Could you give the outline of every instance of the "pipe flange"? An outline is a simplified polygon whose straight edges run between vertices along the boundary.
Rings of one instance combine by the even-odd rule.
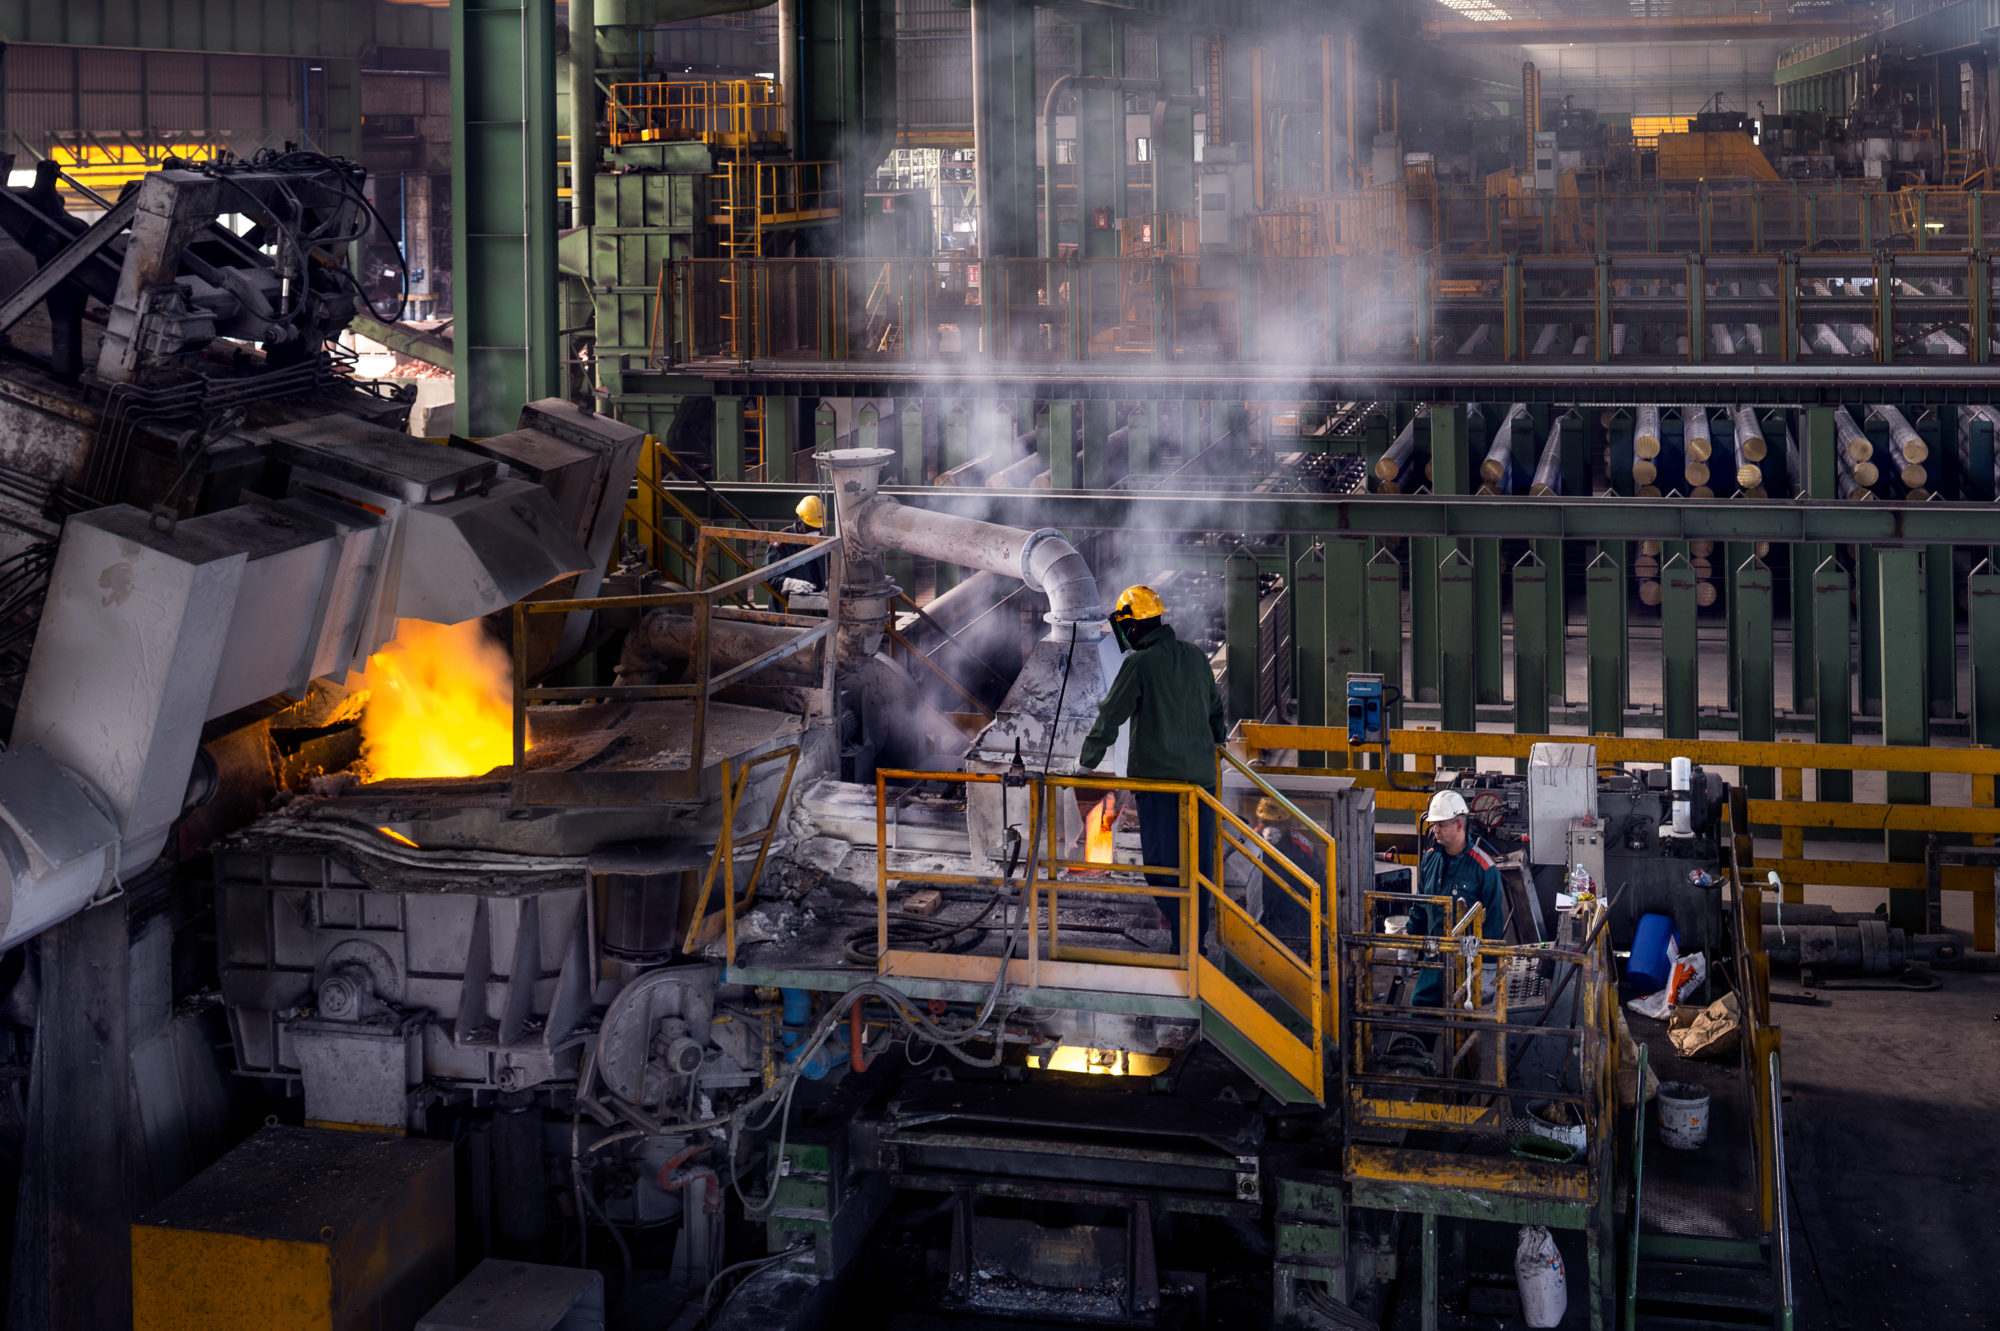
[[[1884,974],[1889,970],[1890,937],[1888,924],[1881,920],[1862,920],[1858,926],[1863,974]]]
[[[1038,592],[1046,590],[1030,574],[1030,567],[1034,552],[1038,545],[1048,539],[1066,540],[1064,534],[1057,529],[1045,527],[1030,533],[1023,543],[1020,558],[1020,576],[1023,582]]]

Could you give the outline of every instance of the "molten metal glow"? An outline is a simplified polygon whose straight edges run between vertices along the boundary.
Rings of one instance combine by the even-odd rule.
[[[1091,863],[1114,864],[1114,829],[1116,813],[1116,794],[1110,794],[1093,807],[1086,820],[1086,860]]]
[[[399,621],[397,637],[371,657],[362,681],[370,696],[362,719],[362,758],[371,779],[480,776],[512,762],[512,665],[505,651],[488,639],[478,621],[449,627],[407,618]]]
[[[1029,1068],[1103,1075],[1154,1076],[1165,1071],[1171,1065],[1171,1057],[1163,1054],[1145,1054],[1106,1049],[1096,1049],[1079,1046],[1063,1046],[1056,1049],[1045,1061],[1034,1055],[1029,1055],[1027,1061]]]
[[[387,838],[409,847],[421,849],[420,845],[407,836],[387,826],[379,826],[375,829]]]

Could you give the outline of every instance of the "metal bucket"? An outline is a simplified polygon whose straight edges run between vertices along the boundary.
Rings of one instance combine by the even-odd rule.
[[[1706,1141],[1709,1128],[1710,1095],[1707,1089],[1693,1083],[1672,1082],[1659,1085],[1657,1099],[1660,1121],[1660,1137],[1665,1147],[1682,1150],[1696,1150]]]

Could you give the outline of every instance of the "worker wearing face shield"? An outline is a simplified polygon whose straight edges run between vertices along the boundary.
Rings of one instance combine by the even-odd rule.
[[[824,594],[827,586],[827,561],[824,555],[792,568],[779,578],[775,590],[787,597],[811,594]],[[818,495],[808,494],[795,507],[796,522],[780,530],[782,534],[823,536],[824,518],[824,503]],[[764,563],[767,567],[799,552],[803,547],[796,544],[775,541],[770,544]]]
[[[1479,842],[1470,824],[1469,808],[1461,794],[1447,789],[1434,795],[1425,814],[1431,841],[1419,861],[1416,892],[1420,896],[1449,896],[1458,903],[1460,919],[1476,904],[1486,908],[1479,936],[1488,941],[1502,941],[1505,935],[1504,890],[1495,854]],[[1412,906],[1407,930],[1410,936],[1445,936],[1451,922],[1442,903],[1421,902]],[[1417,1006],[1440,1007],[1444,1001],[1442,972],[1434,967],[1421,970],[1412,1001]]]
[[[1194,784],[1214,794],[1217,778],[1215,749],[1226,737],[1225,713],[1208,659],[1197,646],[1180,641],[1164,618],[1164,603],[1150,587],[1138,585],[1127,588],[1117,600],[1109,620],[1125,656],[1080,752],[1080,770],[1095,770],[1129,720],[1127,775],[1133,778]],[[1146,866],[1180,868],[1182,797],[1173,792],[1136,792],[1143,860]],[[1203,805],[1199,814],[1199,862],[1214,877],[1215,826],[1213,812]],[[1181,949],[1182,902],[1176,897],[1156,897],[1167,922],[1173,952]],[[1206,893],[1198,890],[1196,894],[1196,951],[1207,931]],[[1178,888],[1177,875],[1147,874],[1148,882],[1156,888]]]

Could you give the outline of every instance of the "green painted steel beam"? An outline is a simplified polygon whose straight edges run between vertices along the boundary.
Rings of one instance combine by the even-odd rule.
[[[1344,714],[1334,700],[1344,700],[1348,675],[1355,673],[1369,673],[1370,667],[1366,664],[1368,643],[1363,603],[1370,556],[1365,542],[1357,539],[1336,539],[1325,543],[1325,600],[1326,604],[1325,677],[1328,699],[1324,709],[1330,717]]]
[[[1928,546],[1921,551],[1926,592],[1926,696],[1929,716],[1950,719],[1957,715],[1956,681],[1957,631],[1957,604],[1955,592],[1955,549],[1950,546]]]
[[[1385,684],[1397,690],[1396,700],[1387,710],[1392,727],[1402,725],[1403,706],[1401,694],[1406,685],[1403,663],[1404,613],[1401,563],[1384,548],[1375,552],[1367,563],[1363,610],[1367,672],[1381,675]]]
[[[1698,734],[1698,652],[1694,570],[1686,557],[1676,552],[1661,568],[1660,628],[1662,660],[1662,734],[1668,738],[1696,738]]]
[[[1076,442],[1081,411],[1080,404],[1073,400],[1055,400],[1048,404],[1048,430],[1046,446],[1040,451],[1049,468],[1050,487],[1055,490],[1073,490],[1077,487]]]
[[[1231,721],[1261,720],[1260,697],[1261,662],[1257,560],[1243,550],[1234,551],[1225,565],[1225,623],[1227,700]]]
[[[1016,525],[1090,529],[1138,527],[1165,532],[1241,532],[1464,539],[1483,537],[1613,541],[1652,539],[1904,545],[1953,544],[1986,546],[2000,544],[2000,512],[1992,505],[1936,502],[1859,504],[1836,501],[1643,499],[1476,496],[1277,494],[1219,494],[1165,490],[1061,493],[1026,491],[927,489],[910,492],[891,486],[883,491],[924,507]],[[788,514],[803,488],[770,486],[722,489],[724,494],[753,517]],[[668,485],[693,503],[702,493],[691,482]],[[1063,450],[1055,448],[1050,463],[1058,462]]]
[[[1474,623],[1476,594],[1473,564],[1463,552],[1453,547],[1444,554],[1437,567],[1439,631],[1438,639],[1437,691],[1442,728],[1454,731],[1475,730],[1475,643],[1468,629]]]
[[[1911,363],[1842,366],[1833,374],[1823,365],[1691,365],[1672,363],[1589,365],[1286,364],[1273,361],[1237,364],[984,362],[978,375],[957,364],[825,361],[797,357],[692,363],[686,368],[715,384],[718,392],[900,398],[919,390],[938,396],[1072,398],[1099,396],[1118,401],[1268,401],[1484,404],[1501,401],[1571,407],[1577,404],[1684,406],[1723,402],[1767,408],[1895,405],[1903,408],[1983,403],[1991,393],[1991,368],[1974,364],[1940,366]]]
[[[1411,537],[1408,543],[1410,568],[1409,621],[1410,662],[1410,693],[1413,701],[1436,703],[1439,699],[1438,655],[1440,624],[1438,566],[1440,543],[1437,538]]]
[[[1081,403],[1081,422],[1082,482],[1085,489],[1102,490],[1121,478],[1112,474],[1109,441],[1112,429],[1115,404],[1102,399],[1091,399]]]
[[[1863,715],[1880,716],[1882,709],[1884,660],[1883,656],[1880,565],[1878,551],[1870,545],[1858,545],[1854,553],[1858,574],[1857,617],[1859,644],[1859,666],[1860,710]]]
[[[1550,594],[1549,569],[1532,549],[1512,566],[1511,581],[1513,612],[1515,727],[1517,733],[1546,734],[1549,730],[1550,699],[1549,670],[1550,666],[1548,625]]]
[[[1970,712],[1972,742],[1991,747],[2000,747],[2000,571],[1990,561],[1980,561],[1968,581],[1968,636],[1971,669]]]
[[[1625,654],[1628,646],[1620,618],[1620,608],[1626,594],[1622,566],[1608,552],[1599,551],[1586,570],[1587,711],[1589,733],[1619,735],[1623,733],[1624,696],[1626,687]]]
[[[1881,671],[1884,687],[1881,710],[1884,743],[1920,746],[1929,744],[1929,712],[1926,688],[1926,613],[1927,587],[1920,550],[1888,548],[1877,553],[1881,591],[1879,600]],[[1929,932],[1923,891],[1890,892],[1890,924],[1913,933]],[[1929,775],[1924,773],[1890,773],[1885,775],[1886,797],[1890,803],[1929,803]],[[1925,834],[1893,831],[1885,833],[1886,858],[1895,863],[1923,860]]]
[[[556,207],[554,0],[455,0],[451,6],[453,139],[457,165],[452,174],[454,300],[454,358],[459,386],[454,414],[458,433],[478,438],[511,430],[526,402],[562,394],[559,327]]]
[[[1852,577],[1831,554],[1813,572],[1811,582],[1814,604],[1812,649],[1816,679],[1813,692],[1816,742],[1827,744],[1851,743],[1854,687],[1852,624]],[[1818,773],[1818,799],[1831,802],[1849,802],[1852,798],[1852,772],[1823,770]]]
[[[1334,598],[1328,586],[1328,562],[1324,548],[1315,542],[1307,547],[1293,565],[1290,583],[1294,616],[1294,639],[1295,649],[1294,686],[1300,725],[1326,724],[1331,700],[1330,683],[1329,612],[1334,609]],[[1326,754],[1301,755],[1302,766],[1324,766]],[[1352,596],[1352,606],[1358,624],[1359,596]]]
[[[741,480],[746,469],[745,404],[742,398],[729,397],[715,399],[715,418],[712,468],[716,480],[732,481]]]
[[[1506,701],[1504,685],[1502,571],[1500,544],[1497,539],[1488,538],[1471,541],[1474,585],[1473,649],[1476,699],[1480,705],[1500,705]]]
[[[390,3],[386,0],[202,0],[198,3],[151,0],[0,0],[0,42],[22,44],[339,59],[361,57],[373,47],[398,47],[446,50],[451,44],[451,21],[443,7]]]
[[[1532,550],[1543,567],[1546,586],[1545,636],[1546,684],[1549,702],[1559,706],[1567,703],[1567,573],[1563,542],[1558,540],[1537,540],[1532,543]]]
[[[762,463],[765,479],[773,483],[791,480],[792,457],[797,448],[798,422],[797,399],[774,398],[764,401],[762,423]],[[803,482],[810,482],[813,478],[809,475],[797,478]]]
[[[1775,739],[1775,714],[1773,584],[1771,569],[1753,556],[1731,570],[1729,614],[1735,627],[1735,648],[1729,665],[1736,684],[1739,740],[1768,741]],[[1753,798],[1774,798],[1773,771],[1768,768],[1745,768],[1741,778]],[[1799,655],[1809,655],[1801,646]]]

